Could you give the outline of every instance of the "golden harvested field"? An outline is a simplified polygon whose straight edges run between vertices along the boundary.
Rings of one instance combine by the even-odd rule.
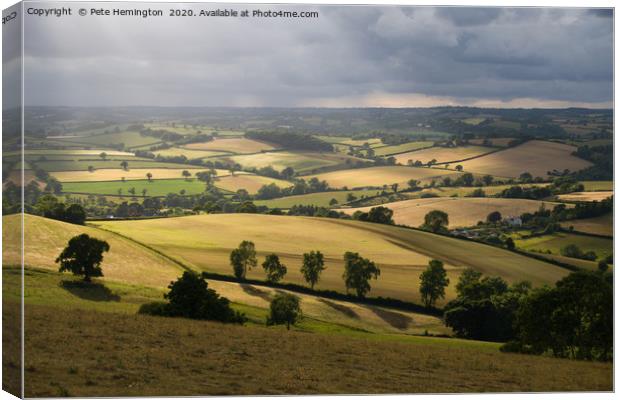
[[[317,179],[327,181],[330,187],[335,188],[339,188],[348,187],[349,189],[365,187],[379,187],[396,183],[405,186],[410,179],[414,179],[427,182],[433,179],[438,180],[445,176],[452,176],[456,177],[459,173],[455,171],[435,168],[419,168],[399,166],[383,166],[381,167],[374,167],[334,171],[316,175],[314,175]]]
[[[198,172],[207,170],[203,168],[189,165],[187,168],[157,168],[131,169],[127,170],[117,169],[97,169],[93,172],[83,171],[65,171],[51,172],[50,174],[61,182],[84,182],[107,181],[115,181],[120,180],[124,177],[127,180],[142,180],[147,179],[146,174],[150,172],[153,176],[152,179],[179,179],[183,178],[182,173],[185,169],[194,176]],[[229,174],[229,171],[223,170],[216,170],[218,176],[224,176]]]
[[[25,213],[24,217],[25,257],[25,264],[55,270],[59,269],[55,259],[73,236],[83,233],[108,241],[111,247],[110,252],[105,254],[102,266],[107,279],[150,286],[164,286],[180,274],[180,268],[165,258],[153,252],[148,251],[141,246],[111,233],[84,226],[75,225],[31,215]],[[20,215],[15,215],[3,216],[3,264],[20,264],[20,247],[19,236],[14,233],[19,231]]]
[[[264,185],[268,185],[274,183],[282,189],[293,185],[290,182],[282,180],[257,175],[243,174],[239,174],[236,172],[234,176],[228,175],[220,178],[214,182],[215,186],[228,191],[235,192],[240,189],[245,189],[251,194],[255,194]]]
[[[445,197],[441,198],[435,198],[415,199],[383,204],[383,206],[391,209],[395,212],[393,218],[396,224],[418,227],[423,224],[425,215],[429,212],[435,210],[441,210],[448,214],[450,228],[475,226],[480,220],[485,220],[488,214],[495,211],[499,211],[503,217],[514,216],[519,216],[524,213],[537,211],[543,203],[547,209],[552,209],[557,203],[545,202],[533,200],[521,199],[487,198],[460,198]],[[348,214],[353,214],[356,210],[368,211],[371,207],[343,209]]]
[[[186,148],[193,150],[202,150],[226,152],[242,154],[251,153],[255,153],[263,151],[267,151],[277,149],[274,146],[265,142],[244,138],[233,138],[219,139],[203,143],[194,143],[183,146]]]
[[[454,298],[454,287],[462,270],[468,266],[479,270],[486,274],[502,276],[510,282],[526,279],[537,285],[544,283],[552,283],[566,275],[567,271],[553,265],[489,246],[404,228],[352,221],[304,217],[234,214],[213,214],[155,220],[127,221],[96,221],[96,225],[132,238],[156,249],[193,268],[226,274],[233,274],[229,262],[229,253],[243,240],[252,240],[256,245],[260,263],[267,254],[276,253],[289,268],[284,281],[304,284],[299,271],[303,253],[318,250],[324,253],[327,267],[317,287],[322,289],[345,290],[342,278],[343,264],[342,257],[345,251],[354,251],[378,263],[382,271],[378,280],[371,282],[372,288],[371,295],[418,301],[419,274],[427,267],[430,258],[436,258],[445,262],[452,285],[447,289],[447,300]],[[264,279],[263,269],[257,268],[248,273],[251,278]]]
[[[165,157],[185,156],[188,160],[195,159],[200,159],[210,157],[218,156],[228,154],[225,152],[212,151],[198,150],[189,149],[185,148],[174,147],[162,150],[158,150],[153,153],[160,156]]]
[[[499,353],[496,349],[465,345],[451,339],[417,338],[409,342],[394,341],[385,335],[375,336],[320,334],[265,327],[224,325],[216,322],[75,310],[63,310],[53,307],[28,305],[26,309],[25,364],[26,376],[25,396],[29,397],[88,396],[127,396],[254,395],[366,393],[417,393],[603,390],[612,391],[612,363],[581,362],[547,357]],[[20,310],[16,302],[6,306],[7,318],[13,318]]]
[[[532,140],[521,145],[468,161],[460,163],[466,172],[470,172],[505,177],[517,177],[524,172],[529,172],[535,177],[547,177],[547,172],[556,169],[560,171],[567,169],[574,172],[591,166],[590,162],[571,155],[576,148],[565,144],[536,140]]]
[[[397,162],[403,165],[407,165],[409,160],[415,161],[418,160],[424,163],[426,163],[434,159],[439,163],[453,162],[453,161],[465,159],[494,151],[494,149],[489,147],[473,146],[463,146],[452,148],[436,147],[395,155]]]
[[[588,191],[586,192],[575,192],[566,194],[558,195],[558,199],[565,201],[582,202],[601,201],[609,197],[613,196],[613,191]]]
[[[613,236],[613,213],[593,218],[581,219],[566,221],[561,224],[562,226],[567,228],[573,226],[574,230],[579,232],[602,235]]]

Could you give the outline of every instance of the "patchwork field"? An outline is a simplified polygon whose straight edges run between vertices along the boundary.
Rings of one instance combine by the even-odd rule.
[[[565,144],[536,140],[532,140],[521,145],[468,161],[461,163],[465,171],[504,177],[517,177],[524,172],[529,172],[535,177],[547,177],[547,172],[555,169],[561,171],[565,169],[576,171],[592,166],[590,162],[571,155],[576,148]]]
[[[225,139],[216,139],[212,141],[203,143],[194,143],[186,145],[184,147],[191,150],[203,150],[219,152],[236,153],[240,154],[253,153],[257,153],[263,151],[268,151],[277,149],[273,145],[260,141],[244,138],[229,138]]]
[[[494,149],[488,147],[474,146],[462,146],[453,148],[436,147],[395,155],[397,162],[403,165],[407,165],[409,160],[415,161],[419,159],[423,164],[435,159],[437,163],[447,163],[474,157],[494,151]]]
[[[582,202],[601,201],[605,199],[613,196],[613,191],[587,191],[585,192],[575,192],[566,194],[558,195],[557,198],[563,201]]]
[[[49,174],[62,182],[89,182],[91,183],[103,181],[120,181],[123,177],[127,180],[141,180],[145,179],[147,173],[152,173],[152,179],[171,179],[183,177],[182,172],[187,170],[193,176],[198,172],[207,170],[200,167],[188,165],[187,168],[150,168],[124,170],[120,169],[97,169],[92,172],[86,171],[62,171],[52,172]],[[218,176],[229,174],[229,171],[221,170],[217,169],[216,172]]]
[[[279,171],[287,167],[292,167],[297,173],[312,173],[313,170],[317,170],[321,168],[339,165],[347,162],[359,161],[359,159],[341,154],[329,153],[299,153],[284,151],[278,151],[276,152],[261,153],[249,155],[239,155],[228,157],[230,160],[247,168],[261,168],[270,166]]]
[[[376,190],[339,191],[334,191],[314,193],[292,196],[269,200],[261,200],[255,201],[255,204],[262,205],[272,208],[281,208],[286,209],[296,205],[311,205],[319,207],[330,207],[330,201],[334,199],[338,200],[336,206],[346,203],[349,194],[355,195],[356,199],[378,195],[382,191]]]
[[[552,235],[547,235],[523,239],[514,240],[517,247],[532,251],[543,252],[549,252],[555,255],[561,255],[561,249],[570,244],[575,244],[583,251],[594,251],[598,257],[599,260],[604,258],[613,253],[613,240],[609,239],[582,235],[563,233],[555,233]]]
[[[383,206],[391,209],[395,212],[393,218],[396,224],[418,227],[423,224],[425,215],[430,211],[439,210],[446,212],[449,218],[449,227],[453,228],[475,226],[480,220],[484,221],[490,212],[499,211],[503,217],[518,216],[526,212],[533,212],[538,210],[543,203],[549,210],[559,203],[544,202],[535,200],[517,199],[491,198],[448,198],[435,198],[415,199],[383,204]],[[345,213],[352,214],[356,211],[368,211],[371,207],[345,209]]]
[[[321,174],[314,176],[320,180],[325,180],[332,188],[345,188],[380,187],[394,183],[405,186],[410,179],[416,179],[424,182],[434,179],[438,180],[445,176],[457,176],[459,173],[455,171],[431,168],[418,168],[399,166],[386,166],[382,167],[374,167],[334,171]]]
[[[405,143],[400,145],[388,146],[384,146],[374,150],[376,156],[387,156],[395,154],[402,153],[422,149],[433,146],[433,141],[420,141],[418,142],[413,142]]]
[[[303,253],[312,250],[319,250],[324,253],[327,267],[318,285],[319,288],[344,291],[344,285],[342,281],[343,255],[345,251],[355,251],[378,263],[382,271],[379,280],[371,282],[372,288],[371,295],[392,297],[415,301],[419,300],[418,286],[420,273],[425,269],[430,258],[437,258],[445,262],[451,282],[447,292],[447,300],[454,297],[454,287],[462,270],[466,267],[472,267],[490,275],[499,275],[511,282],[526,279],[537,285],[554,282],[569,273],[559,267],[490,246],[403,228],[352,221],[302,217],[232,214],[214,214],[157,220],[125,221],[98,221],[95,225],[121,234],[158,250],[193,268],[227,274],[233,273],[229,263],[229,253],[243,240],[252,240],[256,245],[260,260],[267,254],[276,253],[289,268],[285,281],[303,284],[299,270]],[[249,277],[263,279],[263,272],[258,268],[249,272]]]
[[[573,227],[575,231],[591,234],[613,236],[613,213],[593,218],[572,220],[564,222],[561,225],[566,228]]]

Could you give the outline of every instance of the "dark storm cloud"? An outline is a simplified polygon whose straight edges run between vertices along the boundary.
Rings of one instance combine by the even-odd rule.
[[[600,18],[604,10],[508,8],[474,8],[298,6],[281,8],[289,10],[318,10],[321,18],[300,20],[136,18],[107,18],[77,17],[61,22],[53,18],[26,18],[26,103],[56,105],[177,105],[288,106],[421,106],[442,104],[571,105],[611,106],[612,96],[612,18]]]

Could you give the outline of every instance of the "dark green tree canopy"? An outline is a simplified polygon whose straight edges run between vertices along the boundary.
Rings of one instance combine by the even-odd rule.
[[[315,284],[319,281],[321,272],[325,269],[324,264],[324,258],[323,254],[319,251],[312,251],[309,253],[303,253],[303,263],[301,268],[301,272],[306,282],[308,282],[311,286],[311,288],[314,288]]]
[[[256,267],[257,263],[255,246],[253,242],[249,241],[242,241],[237,249],[233,250],[230,255],[230,260],[235,276],[239,279],[245,279],[248,269]]]
[[[76,275],[84,276],[84,281],[90,281],[92,277],[104,276],[103,275],[100,265],[103,260],[103,253],[109,251],[110,247],[107,242],[95,238],[91,238],[88,234],[81,234],[70,239],[67,246],[56,259],[55,262],[60,264],[59,272],[69,271]]]
[[[433,210],[425,215],[424,223],[422,226],[423,229],[427,229],[435,233],[445,231],[449,223],[448,214],[442,211],[438,210]]]
[[[263,269],[267,275],[267,280],[272,283],[275,283],[279,281],[286,275],[287,271],[287,267],[279,261],[279,257],[275,254],[271,254],[266,256],[266,258],[262,265]]]
[[[429,261],[429,267],[420,275],[420,292],[424,303],[426,307],[430,307],[434,306],[437,300],[445,297],[445,289],[449,284],[449,279],[447,278],[447,274],[442,261],[433,259]]]
[[[289,293],[278,293],[270,303],[270,314],[267,320],[267,325],[279,325],[286,324],[287,330],[290,329],[290,325],[293,325],[301,319],[302,315],[300,304],[300,299],[296,296]]]
[[[345,269],[343,276],[347,290],[354,289],[358,297],[363,297],[370,291],[371,287],[369,282],[371,278],[377,279],[380,274],[380,270],[376,265],[376,264],[368,259],[362,257],[357,253],[348,252],[344,253]]]

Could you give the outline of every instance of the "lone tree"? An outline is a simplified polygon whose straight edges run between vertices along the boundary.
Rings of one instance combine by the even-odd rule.
[[[463,170],[463,166],[461,165],[457,165],[455,168],[455,170],[459,171],[459,172]]]
[[[182,175],[186,180],[190,178],[188,177],[191,177],[191,173],[189,171],[185,170],[183,170],[182,173]]]
[[[169,301],[167,303],[157,302],[144,304],[140,309],[139,313],[163,316],[191,318],[191,319],[212,320],[228,323],[236,323],[243,324],[246,320],[245,316],[233,310],[230,306],[230,301],[226,298],[219,295],[215,290],[208,288],[208,283],[205,279],[204,275],[200,275],[192,271],[185,271],[182,276],[175,281],[170,283],[168,287],[171,290],[163,296]]]
[[[488,214],[487,218],[487,222],[494,224],[501,221],[502,220],[502,216],[500,212],[499,211],[495,211]]]
[[[248,270],[257,265],[255,246],[253,242],[249,241],[242,241],[237,249],[233,250],[230,255],[230,260],[235,276],[239,279],[245,279]]]
[[[447,287],[449,283],[449,279],[447,277],[446,270],[444,269],[443,262],[434,259],[429,261],[429,267],[420,275],[420,292],[423,301],[426,307],[432,307],[439,298],[445,298],[445,287]]]
[[[54,262],[60,263],[60,272],[69,271],[76,275],[80,275],[84,276],[84,281],[90,282],[92,277],[104,276],[103,275],[100,265],[103,259],[103,252],[109,251],[110,247],[107,242],[95,238],[91,238],[88,234],[81,234],[70,239],[68,244]]]
[[[310,284],[311,288],[313,289],[315,285],[319,280],[321,272],[325,269],[324,264],[324,258],[323,254],[319,251],[312,251],[309,253],[303,253],[303,264],[301,268],[301,272],[306,282]]]
[[[275,283],[279,281],[286,275],[287,271],[287,267],[279,261],[279,257],[275,254],[271,254],[266,256],[266,258],[262,265],[263,269],[267,275],[267,280],[272,283]]]
[[[101,152],[99,155],[100,158],[104,161],[105,161],[107,157],[107,153],[105,152]]]
[[[358,297],[363,298],[371,288],[369,282],[371,278],[377,279],[380,274],[380,269],[370,260],[362,257],[357,253],[349,252],[344,253],[345,270],[343,277],[347,291],[350,289],[354,289]]]
[[[302,314],[300,304],[300,300],[297,296],[287,293],[278,293],[271,302],[270,307],[270,314],[267,320],[267,325],[281,325],[286,324],[288,330],[290,330],[290,325],[293,325],[302,318]]]
[[[151,181],[153,176],[152,173],[148,172],[146,175],[147,179],[149,182]]]
[[[448,214],[442,211],[438,210],[433,210],[425,215],[423,227],[424,228],[436,233],[442,231],[446,229],[449,223]]]

